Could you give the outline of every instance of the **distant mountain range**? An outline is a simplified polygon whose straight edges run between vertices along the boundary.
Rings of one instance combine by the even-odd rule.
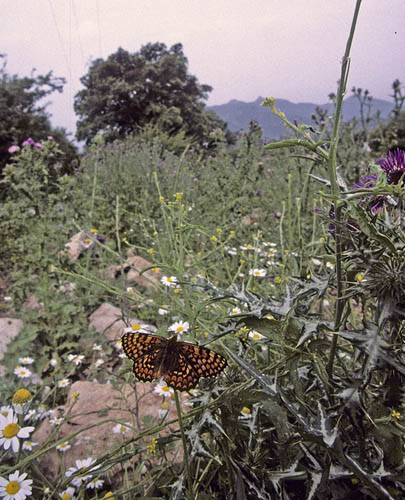
[[[271,113],[270,109],[260,105],[264,98],[259,96],[254,102],[245,102],[236,100],[232,100],[225,104],[206,107],[217,113],[219,117],[226,121],[230,130],[236,132],[243,130],[247,130],[250,121],[255,120],[259,123],[263,130],[264,138],[268,140],[277,139],[281,136],[285,135],[286,131],[280,119]],[[276,99],[276,108],[284,112],[287,117],[290,121],[297,120],[298,123],[306,123],[308,126],[313,124],[311,117],[315,110],[318,106],[329,111],[333,107],[331,103],[319,105],[312,103],[293,103],[287,100],[281,99]],[[342,111],[343,120],[351,120],[353,117],[360,118],[360,105],[358,99],[354,96],[344,99]],[[385,120],[393,108],[393,103],[384,100],[374,99],[372,101],[371,115],[375,114],[378,109],[381,113],[381,118]]]

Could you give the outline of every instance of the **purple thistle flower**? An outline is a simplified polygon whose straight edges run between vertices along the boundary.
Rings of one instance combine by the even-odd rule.
[[[387,184],[398,184],[399,180],[405,173],[405,152],[398,148],[392,152],[389,152],[388,156],[383,158],[377,162],[380,166],[387,174]]]

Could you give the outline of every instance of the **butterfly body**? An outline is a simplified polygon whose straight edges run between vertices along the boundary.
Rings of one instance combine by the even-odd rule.
[[[122,345],[127,356],[134,361],[133,370],[136,377],[141,381],[148,382],[163,376],[167,385],[181,391],[193,389],[198,383],[201,377],[212,377],[217,375],[226,367],[227,362],[224,357],[212,350],[186,342],[178,341],[176,336],[169,338],[137,332],[127,332],[122,337]]]

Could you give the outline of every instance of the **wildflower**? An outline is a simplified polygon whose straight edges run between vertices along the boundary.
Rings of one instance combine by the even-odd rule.
[[[231,316],[236,315],[241,313],[241,312],[240,308],[236,307],[234,307],[230,312],[230,314]]]
[[[0,419],[1,417],[1,416],[5,417],[9,416],[7,415],[13,411],[11,407],[12,406],[6,405],[8,406],[4,406],[0,407]]]
[[[28,441],[24,441],[22,445],[22,449],[26,451],[32,451],[33,447],[37,446],[38,444],[38,443],[30,441],[26,440]]]
[[[68,487],[67,489],[63,491],[60,495],[60,498],[63,500],[74,500],[75,489],[72,487]]]
[[[154,393],[155,393],[166,398],[171,397],[174,392],[173,388],[169,387],[164,381],[157,383],[154,389]]]
[[[49,363],[50,363],[51,366],[55,367],[57,364],[58,363],[56,359],[51,359]]]
[[[32,480],[26,478],[28,473],[24,473],[20,475],[19,471],[9,474],[8,480],[0,476],[0,497],[5,498],[5,500],[25,500],[26,497],[32,495],[32,487],[31,489]]]
[[[83,460],[76,460],[75,464],[76,466],[69,467],[69,469],[65,473],[65,477],[69,477],[78,472],[82,472],[82,474],[75,476],[72,481],[72,485],[76,487],[80,487],[82,483],[92,478],[92,472],[96,470],[98,467],[86,470],[96,461],[90,457],[90,458]]]
[[[37,414],[36,410],[34,409],[30,409],[24,416],[24,421],[30,420],[35,418]]]
[[[334,264],[330,262],[326,262],[326,267],[329,269],[333,270],[335,266]]]
[[[397,410],[392,410],[391,416],[394,418],[399,419],[401,418],[401,416],[400,412],[396,411]]]
[[[22,388],[22,389],[17,390],[13,396],[12,402],[14,410],[17,414],[24,414],[29,408],[30,404],[32,400],[32,394],[26,389]]]
[[[152,439],[151,443],[147,445],[147,451],[151,454],[155,454],[156,452],[156,447],[157,441],[156,439]]]
[[[54,417],[49,419],[49,424],[53,426],[60,425],[63,423],[63,417]]]
[[[67,378],[63,379],[58,382],[58,387],[60,388],[64,388],[70,385],[71,381]]]
[[[252,415],[250,414],[252,413],[250,408],[248,407],[243,407],[241,411],[240,418],[243,419],[247,419],[251,418]]]
[[[79,366],[84,358],[84,355],[70,354],[68,356],[68,361],[70,361],[74,362],[76,366]]]
[[[117,424],[113,427],[112,432],[116,434],[121,434],[123,435],[131,431],[131,427],[127,427],[131,425],[129,422],[124,423],[126,424]]]
[[[162,307],[158,309],[158,314],[164,316],[162,315],[167,315],[169,311],[166,309],[167,307],[168,306],[164,305]]]
[[[20,150],[20,148],[18,146],[14,145],[8,148],[8,152],[11,154],[16,152]]]
[[[104,365],[104,360],[102,359],[98,359],[97,361],[96,359],[95,365],[97,368],[101,366],[103,363]]]
[[[30,433],[34,431],[35,427],[27,427],[21,428],[18,423],[17,415],[15,415],[11,411],[6,417],[2,416],[0,418],[0,444],[6,451],[11,446],[14,453],[18,452],[20,444],[18,438],[28,438]]]
[[[104,480],[101,480],[97,477],[93,478],[86,486],[87,489],[96,489],[101,488],[104,482]]]
[[[377,162],[380,166],[385,172],[387,176],[387,183],[390,184],[398,184],[398,183],[405,172],[405,152],[398,148],[394,151],[389,152],[388,156],[383,158]]]
[[[18,378],[27,378],[31,377],[32,373],[29,369],[26,368],[19,365],[15,368],[14,373]]]
[[[24,358],[19,358],[19,360],[18,360],[20,365],[31,365],[34,361],[34,359],[29,357],[22,357]]]
[[[249,271],[249,275],[256,277],[265,277],[267,273],[268,272],[264,269],[250,269]]]
[[[101,345],[99,344],[93,344],[92,350],[95,351],[103,351],[103,349]]]
[[[114,343],[114,347],[118,350],[122,350],[123,349],[122,345],[122,341],[120,340],[119,340]]]
[[[177,278],[173,276],[167,277],[169,276],[163,276],[160,281],[161,281],[162,284],[170,288],[176,288],[177,286]]]
[[[360,284],[364,279],[364,278],[362,274],[361,273],[357,273],[355,277],[356,281],[358,281]]]
[[[64,452],[71,448],[71,445],[65,442],[62,443],[56,446],[56,450],[63,452]]]
[[[263,335],[256,331],[253,330],[249,332],[249,337],[253,339],[254,340],[260,340],[266,337],[263,336]]]
[[[115,500],[115,497],[113,496],[113,492],[110,491],[106,493],[103,498],[105,500]]]
[[[188,322],[178,321],[169,326],[168,331],[171,331],[181,335],[189,330],[189,324]]]
[[[26,139],[22,144],[23,147],[29,146],[33,146],[35,145],[35,141],[31,138],[30,137]]]
[[[164,401],[158,411],[158,417],[159,419],[163,419],[167,417],[170,409],[170,404],[168,401]]]

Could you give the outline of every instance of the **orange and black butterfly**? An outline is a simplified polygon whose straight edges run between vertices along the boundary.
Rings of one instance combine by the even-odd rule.
[[[226,359],[219,354],[207,348],[178,340],[176,336],[169,338],[137,332],[126,332],[121,339],[123,348],[128,358],[134,361],[133,370],[136,377],[143,382],[151,381],[162,376],[167,385],[181,391],[185,391],[195,388],[201,377],[213,377],[222,372],[227,365]]]

